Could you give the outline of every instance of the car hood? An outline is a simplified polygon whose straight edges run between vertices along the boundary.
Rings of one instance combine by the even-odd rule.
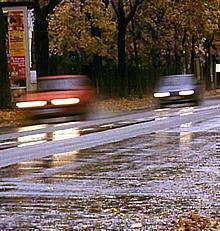
[[[163,86],[158,89],[157,88],[157,92],[174,92],[186,90],[194,90],[195,88],[195,86],[189,85],[180,86],[176,85],[177,86]]]

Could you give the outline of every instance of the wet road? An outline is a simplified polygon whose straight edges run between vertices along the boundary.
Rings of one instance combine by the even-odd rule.
[[[100,133],[93,132],[63,140],[53,141],[39,145],[30,145],[23,147],[8,148],[0,151],[2,168],[0,170],[0,230],[156,230],[170,230],[173,222],[178,217],[186,216],[193,211],[207,217],[219,218],[220,195],[219,191],[220,141],[220,128],[219,117],[220,107],[216,105],[197,108],[186,108],[148,112],[112,119],[108,121],[100,121],[100,124],[83,126],[78,124],[78,131],[85,129],[90,130],[93,125]],[[11,165],[6,160],[5,155],[11,155],[12,159],[23,151],[38,156],[34,161],[26,161]],[[45,151],[45,155],[35,154],[44,149],[51,149],[50,144],[61,150],[60,142],[64,143],[66,149],[73,149],[62,153],[52,153]],[[125,122],[130,120],[131,127]]]

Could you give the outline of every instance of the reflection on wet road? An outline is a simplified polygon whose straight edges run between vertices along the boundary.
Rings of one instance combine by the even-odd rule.
[[[0,142],[0,150],[2,150],[15,147],[21,147],[42,143],[52,141],[62,140],[76,137],[91,133],[105,131],[111,129],[123,127],[141,123],[143,123],[154,120],[154,118],[150,117],[143,117],[145,118],[141,118],[130,120],[115,121],[114,123],[105,123],[98,125],[94,125],[89,127],[81,128],[77,127],[77,126],[80,122],[75,123],[71,123],[73,127],[66,129],[59,129],[60,124],[54,125],[54,128],[56,128],[59,130],[56,130],[48,132],[41,132],[34,134],[22,135],[23,132],[32,131],[37,131],[42,129],[47,128],[47,125],[38,125],[19,128],[17,136],[9,139],[2,139]],[[70,125],[68,124],[70,123],[66,124],[64,125]]]
[[[15,135],[11,136],[6,136],[5,138],[0,136],[0,150],[16,147],[22,147],[52,141],[62,140],[97,132],[128,126],[136,124],[149,122],[153,121],[166,120],[167,118],[190,115],[198,112],[204,110],[210,110],[214,108],[219,108],[219,104],[214,106],[204,107],[202,108],[186,107],[174,109],[167,108],[163,109],[154,110],[153,113],[145,113],[147,114],[140,117],[120,120],[121,119],[110,122],[106,122],[96,125],[97,124],[84,127],[80,127],[81,122],[71,122],[62,124],[58,124],[52,125],[53,129],[47,130],[51,127],[47,124],[43,124],[24,127],[18,128]],[[66,127],[62,130],[62,126]]]
[[[216,141],[219,135],[218,131],[202,132],[192,132],[193,124],[187,123],[180,126],[179,130],[175,129],[168,132],[157,132],[116,143],[85,150],[60,154],[37,160],[17,164],[0,170],[0,230],[108,230],[170,230],[172,223],[177,217],[186,215],[193,211],[209,217],[219,217],[219,154],[216,150]]]

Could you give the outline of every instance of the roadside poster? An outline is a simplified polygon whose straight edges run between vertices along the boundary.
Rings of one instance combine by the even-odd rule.
[[[24,20],[24,16],[23,11],[9,11],[7,15],[8,21],[8,41],[9,69],[9,73],[12,81],[12,83],[14,79],[18,84],[20,80],[25,80],[26,76],[25,75],[25,41]]]

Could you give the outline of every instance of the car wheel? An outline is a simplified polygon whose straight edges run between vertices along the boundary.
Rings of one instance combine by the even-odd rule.
[[[193,103],[194,106],[199,106],[200,103],[198,99],[196,100],[194,100]]]
[[[80,114],[80,116],[79,116],[81,121],[83,121],[88,120],[89,116],[89,113],[87,112]]]

